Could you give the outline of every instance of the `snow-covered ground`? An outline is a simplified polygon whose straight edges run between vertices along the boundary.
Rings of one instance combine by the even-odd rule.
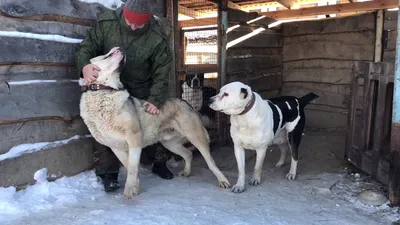
[[[308,135],[304,144],[307,149],[304,153],[299,169],[299,178],[291,182],[285,179],[289,164],[279,168],[274,167],[279,153],[273,151],[267,154],[261,185],[256,187],[247,186],[245,193],[236,194],[227,189],[220,189],[214,176],[206,167],[203,159],[198,156],[194,157],[193,174],[187,178],[176,177],[171,180],[162,180],[145,167],[140,170],[142,192],[131,200],[124,199],[122,187],[117,193],[105,194],[93,171],[84,172],[73,177],[67,177],[51,182],[46,181],[46,168],[35,173],[36,184],[17,192],[12,188],[0,188],[0,224],[9,225],[56,225],[135,224],[267,224],[275,225],[286,224],[320,224],[329,225],[358,224],[362,225],[387,224],[399,219],[398,208],[391,208],[386,204],[379,207],[366,206],[357,201],[357,195],[364,189],[379,188],[379,185],[371,181],[364,175],[348,173],[330,154],[319,154],[309,147],[307,143],[320,143],[320,140]],[[237,175],[233,152],[232,148],[226,147],[214,151],[213,155],[218,165],[227,176],[231,183],[235,183]],[[248,151],[246,165],[248,179],[254,164],[254,155]],[[124,183],[125,170],[121,168],[120,180]],[[172,168],[176,174],[180,168]]]

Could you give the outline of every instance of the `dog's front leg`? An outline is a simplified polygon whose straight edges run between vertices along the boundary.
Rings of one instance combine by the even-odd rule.
[[[125,186],[124,193],[124,194],[127,199],[131,199],[134,195],[138,195],[140,191],[140,181],[138,175],[138,171],[140,162],[141,150],[142,152],[141,143],[141,134],[137,133],[136,133],[131,136],[127,142],[128,142],[129,150],[128,155],[127,178]]]
[[[233,186],[232,191],[232,192],[236,193],[240,193],[244,191],[245,187],[245,151],[243,147],[237,144],[235,144],[234,147],[235,156],[237,161],[238,169],[238,176],[237,183]]]
[[[254,170],[252,179],[250,180],[249,184],[255,186],[260,184],[262,168],[263,168],[263,164],[265,157],[267,148],[266,150],[266,148],[256,149],[256,162]]]

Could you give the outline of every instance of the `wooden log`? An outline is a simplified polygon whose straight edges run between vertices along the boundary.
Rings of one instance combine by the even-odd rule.
[[[281,88],[281,76],[277,74],[270,74],[272,75],[255,77],[248,79],[241,79],[240,81],[245,84],[249,85],[254,91],[259,92],[274,90]]]
[[[74,66],[48,66],[26,65],[4,65],[0,67],[0,82],[24,81],[25,80],[75,80],[79,79],[79,77]]]
[[[290,61],[308,59],[327,59],[348,60],[372,61],[374,54],[374,45],[360,45],[348,44],[337,42],[328,41],[330,42],[316,42],[298,43],[288,44],[284,45],[283,50],[283,62]]]
[[[305,109],[306,124],[304,125],[307,127],[325,129],[343,130],[346,128],[347,116],[347,115],[330,111],[322,111],[313,109],[309,109],[308,105]]]
[[[355,45],[369,45],[374,44],[374,40],[375,32],[373,31],[365,31],[363,32],[336,33],[326,34],[312,34],[299,36],[285,37],[284,40],[284,45],[293,44],[305,43],[312,42],[337,42],[342,44]]]
[[[333,59],[303,59],[305,60],[301,60],[289,62],[285,62],[283,63],[284,71],[300,69],[347,69],[351,69],[354,63],[354,61],[345,61]]]
[[[48,117],[61,117],[67,119],[71,119],[79,114],[79,102],[81,93],[77,82],[72,82],[68,81],[66,82],[44,83],[39,83],[20,85],[13,85],[9,83],[9,86],[0,88],[0,99],[2,110],[0,110],[0,123],[5,123],[25,118]]]
[[[283,78],[283,85],[284,85],[286,89],[295,88],[301,87],[302,88],[313,90],[320,92],[335,93],[344,95],[348,95],[350,92],[350,85],[348,84],[332,84],[315,82],[311,82],[305,81],[306,82],[290,81],[285,81]]]
[[[7,152],[13,147],[17,145],[26,143],[49,142],[66,139],[75,135],[83,135],[90,134],[86,126],[83,121],[80,117],[76,117],[70,121],[59,120],[53,119],[48,119],[33,121],[24,121],[11,124],[6,124],[0,125],[0,154],[3,154]]]
[[[385,50],[390,51],[395,51],[396,49],[397,32],[397,30],[393,30],[395,31],[389,31],[388,33],[387,40],[387,44]]]
[[[43,168],[47,168],[50,181],[63,176],[72,176],[87,170],[93,168],[93,142],[91,138],[86,138],[84,139],[73,140],[63,145],[49,146],[45,149],[35,152],[21,155],[21,156],[0,161],[0,185],[2,187],[15,186],[19,188],[29,184],[33,184],[36,182],[33,178],[36,171]]]
[[[273,55],[282,55],[282,49],[281,47],[273,48],[261,48],[257,47],[253,48],[248,48],[232,47],[234,48],[229,48],[227,52],[228,58],[228,59],[239,58],[245,58],[251,56],[257,56],[262,55],[260,56]]]
[[[59,63],[71,65],[73,64],[75,59],[73,54],[77,51],[78,44],[74,44],[51,41],[33,39],[25,38],[20,38],[8,37],[2,36],[4,37],[0,37],[0,49],[2,49],[2,54],[0,54],[0,64],[23,63]]]
[[[234,72],[235,71],[239,71],[251,69],[252,70],[256,69],[267,68],[276,67],[282,65],[282,58],[279,54],[278,56],[253,56],[248,58],[244,58],[228,59],[227,66],[228,64],[227,69],[228,73]]]
[[[345,32],[373,31],[375,28],[375,21],[373,13],[368,13],[358,16],[354,16],[336,19],[316,21],[297,22],[287,23],[283,24],[283,34],[286,38],[286,36],[292,36],[310,34],[334,33]]]
[[[382,61],[385,62],[390,62],[394,63],[395,61],[396,54],[395,50],[384,50],[383,57]]]
[[[65,36],[71,38],[83,39],[86,35],[86,31],[91,27],[74,24],[60,22],[44,21],[38,21],[26,20],[15,18],[6,17],[0,15],[0,31],[14,31],[31,33],[40,34],[52,34]]]
[[[264,32],[260,32],[260,33],[241,42],[237,44],[230,48],[237,48],[235,47],[245,48],[260,47],[258,48],[273,47],[282,47],[282,43],[283,43],[281,34],[272,33]],[[251,32],[247,32],[243,31],[243,32],[239,31],[237,32],[233,31],[228,33],[228,43],[234,40],[250,33]]]
[[[302,69],[283,70],[283,82],[307,82],[318,83],[339,84],[350,84],[351,78],[351,68],[341,69],[337,69],[315,68],[300,68]]]

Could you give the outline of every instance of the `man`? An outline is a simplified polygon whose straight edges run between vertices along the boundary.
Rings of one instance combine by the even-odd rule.
[[[128,0],[125,5],[114,11],[108,11],[99,15],[97,23],[93,28],[89,30],[86,37],[81,44],[75,55],[77,69],[82,72],[79,75],[89,82],[93,82],[97,78],[100,68],[90,63],[90,59],[100,54],[104,54],[114,47],[117,46],[121,47],[126,56],[126,61],[124,65],[121,69],[121,81],[132,96],[148,101],[144,105],[147,112],[155,115],[159,114],[159,106],[168,96],[168,78],[172,60],[172,55],[169,46],[167,37],[161,26],[151,14],[148,0]],[[119,188],[118,175],[120,164],[117,158],[109,148],[98,143],[94,144],[94,162],[96,174],[103,180],[104,187],[106,192],[114,191]],[[152,171],[164,179],[172,179],[173,175],[166,165],[166,161],[173,155],[169,151],[158,143],[144,149],[142,155],[153,163]]]

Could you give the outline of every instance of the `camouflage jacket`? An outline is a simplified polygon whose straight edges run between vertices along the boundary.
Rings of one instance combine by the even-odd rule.
[[[132,96],[149,101],[157,106],[164,101],[168,96],[168,87],[169,75],[172,59],[172,54],[168,42],[168,37],[154,17],[152,17],[150,21],[144,28],[134,31],[127,25],[122,15],[122,7],[114,11],[107,11],[99,15],[96,25],[87,32],[87,35],[80,45],[75,55],[75,59],[78,72],[82,76],[81,72],[83,67],[89,63],[90,59],[98,55],[107,53],[108,51],[117,46],[122,47],[126,57],[126,63],[121,69],[121,80],[124,85]]]

